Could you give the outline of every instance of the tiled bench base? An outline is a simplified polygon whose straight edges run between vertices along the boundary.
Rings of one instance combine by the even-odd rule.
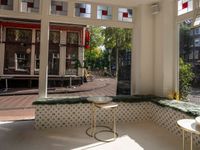
[[[181,129],[176,125],[177,120],[187,118],[191,118],[191,117],[182,112],[176,110],[168,107],[162,107],[158,105],[151,102],[126,103],[120,102],[116,114],[117,118],[117,122],[131,122],[152,121],[162,127],[166,129],[173,134],[178,136],[182,136]],[[35,127],[38,129],[52,128],[69,127],[77,127],[90,124],[91,112],[91,107],[89,103],[82,104],[81,102],[77,104],[69,104],[47,105],[36,105]],[[111,111],[107,110],[97,110],[97,124],[106,124],[113,120],[111,118]],[[200,136],[194,135],[194,144],[200,148]],[[189,134],[185,137],[189,139]]]

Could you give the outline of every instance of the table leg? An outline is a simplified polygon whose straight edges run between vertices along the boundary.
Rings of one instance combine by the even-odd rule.
[[[183,136],[182,134],[183,138],[182,136],[183,139],[182,140],[183,144],[182,142],[183,146],[183,150],[185,150],[185,136],[184,135],[185,133],[183,129],[182,132]]]
[[[93,117],[94,121],[93,128],[93,137],[94,137],[96,130],[96,109],[94,103],[93,106]]]
[[[113,111],[113,128],[114,136],[112,137],[116,138],[116,123],[115,112],[115,108],[111,111]]]
[[[193,148],[193,136],[191,132],[191,148],[190,149],[192,150]]]
[[[93,132],[94,122],[94,118],[93,115],[94,117],[93,107],[93,103],[91,103],[91,136],[93,136]]]

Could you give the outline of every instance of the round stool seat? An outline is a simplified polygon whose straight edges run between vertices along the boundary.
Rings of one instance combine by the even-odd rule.
[[[118,107],[118,104],[113,102],[108,102],[110,103],[100,104],[95,104],[95,106],[101,109],[106,109]]]

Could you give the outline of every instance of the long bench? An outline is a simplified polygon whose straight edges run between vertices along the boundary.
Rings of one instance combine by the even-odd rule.
[[[191,103],[173,100],[169,100],[165,98],[150,96],[117,96],[112,99],[119,104],[118,109],[116,113],[117,118],[116,119],[117,122],[131,122],[152,121],[162,127],[167,129],[170,132],[178,136],[182,135],[181,129],[176,124],[177,120],[185,118],[195,118],[196,116],[200,116],[200,106]],[[38,129],[52,128],[69,127],[76,127],[88,125],[90,124],[90,114],[91,116],[90,107],[90,103],[86,99],[86,97],[70,97],[66,98],[55,98],[39,99],[33,103],[36,107],[35,126]],[[109,116],[112,115],[107,112],[101,110],[101,112],[97,112],[97,124],[104,124],[110,122]],[[196,135],[192,138],[194,138],[194,142],[196,146],[200,147],[200,137]],[[189,139],[189,134],[185,137]]]

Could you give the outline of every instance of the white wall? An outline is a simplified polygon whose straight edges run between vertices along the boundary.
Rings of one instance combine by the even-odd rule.
[[[176,72],[177,59],[178,59],[177,55],[177,50],[175,49],[176,41],[176,34],[175,30],[176,24],[176,19],[174,6],[175,2],[172,0],[160,0],[160,7],[161,11],[156,15],[152,15],[151,10],[151,5],[141,5],[136,8],[135,15],[135,20],[133,40],[133,54],[132,59],[133,57],[132,72],[132,94],[154,94],[160,96],[166,96],[170,93],[175,91],[175,89],[177,82],[175,82],[177,77]]]
[[[174,82],[175,80],[175,73],[174,75],[175,70],[176,60],[178,58],[174,57],[176,54],[175,44],[176,38],[175,27],[176,27],[175,23],[175,18],[174,1],[172,0],[167,0],[169,1],[162,0],[160,3],[161,10],[159,14],[155,16],[155,65],[154,63],[155,69],[155,74],[154,78],[155,86],[155,94],[161,96],[167,96],[169,93],[174,92],[175,88]]]
[[[133,53],[132,78],[133,82],[132,83],[132,94],[151,94],[153,93],[154,77],[154,49],[153,45],[154,41],[153,37],[154,33],[154,26],[153,17],[151,14],[151,8],[147,5],[140,5],[140,6],[136,8],[135,15],[135,22],[133,40]]]

